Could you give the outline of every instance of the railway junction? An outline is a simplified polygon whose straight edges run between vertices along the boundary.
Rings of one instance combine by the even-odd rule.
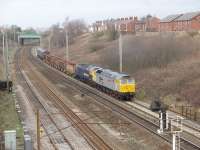
[[[20,108],[20,115],[23,121],[24,127],[24,134],[31,135],[32,142],[35,149],[113,149],[176,149],[191,150],[200,149],[200,136],[199,125],[193,122],[187,120],[183,120],[180,126],[177,126],[176,114],[169,112],[168,113],[172,121],[171,124],[173,129],[175,127],[180,127],[181,129],[180,137],[175,137],[175,145],[173,145],[172,134],[171,129],[162,134],[157,133],[160,126],[159,114],[151,111],[149,105],[136,100],[134,102],[126,101],[121,101],[102,92],[82,82],[77,80],[70,76],[45,63],[35,55],[35,49],[30,46],[23,46],[16,52],[15,61],[15,78],[14,91],[16,94],[16,101]]]

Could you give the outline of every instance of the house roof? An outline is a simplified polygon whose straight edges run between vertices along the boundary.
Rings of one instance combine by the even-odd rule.
[[[173,21],[183,15],[181,14],[176,14],[174,15],[170,15],[162,19],[160,22],[169,22]]]
[[[185,21],[190,20],[199,15],[200,15],[200,11],[196,12],[194,12],[186,13],[176,19],[175,21]]]

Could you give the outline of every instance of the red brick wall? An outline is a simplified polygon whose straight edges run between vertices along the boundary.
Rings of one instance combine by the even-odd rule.
[[[138,32],[144,32],[146,27],[146,25],[142,23],[136,23],[135,26],[135,31]]]
[[[135,30],[135,26],[134,21],[129,21],[131,22],[125,22],[120,24],[120,31],[125,32],[134,32]]]
[[[159,31],[159,27],[160,19],[156,18],[152,18],[152,19],[147,20],[146,25],[146,29],[149,31]]]
[[[161,32],[166,31],[172,31],[173,29],[173,22],[161,22],[160,25],[160,30]]]
[[[181,21],[176,21],[174,22],[174,26],[173,30],[176,31],[181,31],[196,30],[200,30],[200,16],[197,17],[191,20]]]
[[[132,21],[128,23],[127,26],[127,32],[135,32],[135,25],[134,21]]]
[[[193,19],[192,18],[191,25],[192,29],[195,30],[200,30],[200,15],[198,16]]]

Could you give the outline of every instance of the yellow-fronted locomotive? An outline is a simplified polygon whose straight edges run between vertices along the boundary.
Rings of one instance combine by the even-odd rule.
[[[129,100],[133,98],[135,94],[135,80],[128,75],[123,73],[114,72],[114,71],[108,69],[104,69],[100,67],[94,65],[84,64],[78,64],[77,66],[76,64],[75,75],[76,77],[83,81],[90,83],[95,83],[96,88],[101,90],[108,94],[118,98],[120,99],[124,99]]]
[[[56,56],[50,55],[50,53],[44,51],[46,50],[38,49],[37,48],[37,53],[38,57],[51,66],[61,71],[70,75],[72,75],[76,78],[108,94],[119,99],[128,100],[130,100],[135,96],[136,88],[135,80],[127,74],[123,73],[114,72],[114,71],[108,69],[104,69],[98,66],[89,64],[76,64],[71,62],[65,61],[62,59]]]

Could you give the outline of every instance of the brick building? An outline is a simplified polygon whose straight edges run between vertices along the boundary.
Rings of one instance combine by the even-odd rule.
[[[145,21],[141,20],[138,20],[135,25],[135,31],[138,32],[145,32],[146,30],[146,26]]]
[[[114,25],[115,23],[115,30],[117,30],[121,32],[125,32],[128,33],[126,32],[130,33],[134,33],[135,31],[135,24],[136,20],[135,19],[137,18],[133,17],[135,18],[131,17],[128,17],[130,18],[119,18],[115,21]]]
[[[137,20],[139,19],[135,16],[136,17],[129,17],[114,19],[99,21],[97,21],[90,26],[89,27],[89,31],[92,32],[99,32],[108,30],[108,28],[113,27],[115,28],[115,30],[126,33],[130,33],[141,32],[149,31],[153,32],[154,31],[158,31],[159,29],[159,23],[160,19],[156,17],[152,17],[141,19],[143,20]]]
[[[149,32],[158,32],[159,30],[160,19],[156,17],[149,17],[151,18],[147,18],[145,22],[145,30]]]
[[[130,17],[106,20],[101,21],[97,21],[89,28],[91,32],[104,31],[108,30],[109,27],[114,27],[115,29],[116,30],[127,33],[144,32],[156,32],[161,31],[159,32],[179,31],[199,30],[200,30],[200,11],[196,12],[191,12],[183,14],[180,14],[170,15],[166,17],[161,20],[159,18],[150,16],[145,17],[140,20],[137,19],[137,17]]]
[[[176,19],[174,21],[174,31],[181,31],[196,30],[200,30],[200,12],[189,12],[191,13],[186,13],[182,15]]]
[[[174,15],[170,15],[166,17],[160,21],[159,30],[159,31],[163,32],[164,31],[174,31],[174,20],[175,20],[181,16],[183,15],[181,14],[178,14]]]

